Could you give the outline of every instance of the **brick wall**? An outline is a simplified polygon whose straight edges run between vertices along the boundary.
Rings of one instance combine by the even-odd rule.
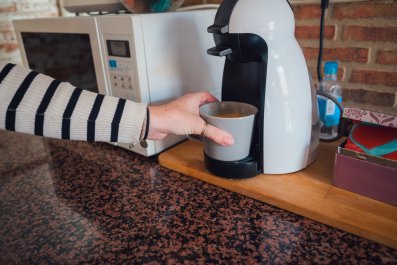
[[[39,17],[58,16],[59,14],[57,0],[0,0],[0,63],[12,62],[17,64],[21,64],[21,59],[12,23],[12,20],[17,19]]]
[[[397,1],[383,0],[367,1],[351,3],[343,3],[331,4],[327,12],[325,21],[324,60],[338,60],[340,65],[340,71],[339,75],[344,89],[343,96],[348,105],[380,111],[397,115]],[[303,50],[313,76],[317,79],[316,67],[317,63],[318,49],[319,23],[321,10],[318,4],[302,5],[294,5],[294,12],[296,20],[296,36]]]
[[[344,89],[343,95],[347,104],[397,115],[397,0],[383,0],[346,3],[335,3],[331,0],[331,4],[327,11],[325,25],[324,60],[338,60],[340,64],[339,76]],[[0,0],[0,62],[11,62],[20,63],[20,58],[11,21],[16,18],[31,17],[58,16],[57,0]],[[321,11],[318,0],[318,4],[293,4],[296,21],[296,36],[304,52],[308,65],[315,80],[317,81],[316,66],[318,50],[319,23]],[[222,2],[220,0],[186,0],[184,6],[206,3],[210,4]]]
[[[397,115],[397,0],[389,0],[365,1],[345,3],[330,0],[330,5],[327,11],[325,21],[325,34],[323,60],[338,60],[340,65],[339,76],[343,86],[343,96],[347,105],[360,107]],[[321,12],[320,0],[307,2],[316,4],[292,3],[296,21],[296,37],[303,50],[313,78],[317,81],[316,64],[317,66],[319,28]],[[184,5],[191,5],[205,3],[220,3],[220,0],[186,0]]]

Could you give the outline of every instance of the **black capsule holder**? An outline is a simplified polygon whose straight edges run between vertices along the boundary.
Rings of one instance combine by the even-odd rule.
[[[241,160],[233,161],[222,161],[214,159],[208,156],[204,153],[204,160],[206,168],[212,173],[216,175],[224,178],[233,179],[243,179],[253,177],[259,174],[258,167],[258,163],[253,157],[249,156]]]

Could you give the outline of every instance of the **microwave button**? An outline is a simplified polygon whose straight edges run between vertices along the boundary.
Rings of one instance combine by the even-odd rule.
[[[117,61],[115,60],[111,60],[113,59],[109,60],[109,64],[110,68],[117,68]]]

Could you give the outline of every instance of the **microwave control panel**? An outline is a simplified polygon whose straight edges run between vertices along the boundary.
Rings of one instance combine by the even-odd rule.
[[[129,47],[129,40],[110,40],[106,40],[107,52],[107,66],[109,74],[111,90],[113,96],[126,99],[136,101],[140,95],[135,94],[138,92],[134,87],[134,83],[133,74],[134,70]]]

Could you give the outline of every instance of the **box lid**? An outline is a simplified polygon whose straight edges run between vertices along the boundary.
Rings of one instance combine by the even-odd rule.
[[[367,122],[384,126],[392,127],[397,128],[397,117],[396,115],[386,114],[370,110],[357,108],[353,107],[345,107],[343,113],[343,117],[354,120]]]

